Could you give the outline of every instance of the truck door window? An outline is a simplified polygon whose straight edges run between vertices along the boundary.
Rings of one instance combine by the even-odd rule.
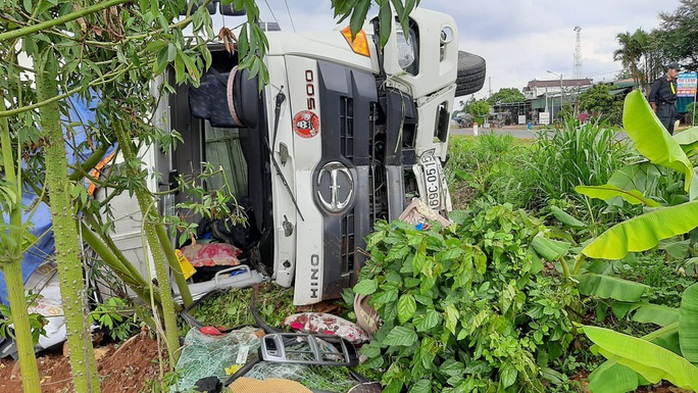
[[[217,175],[207,180],[207,190],[216,190],[223,189],[226,181],[230,187],[231,193],[238,198],[248,196],[248,175],[247,164],[243,155],[239,137],[239,129],[235,128],[221,128],[211,126],[208,120],[205,120],[204,132],[205,148],[205,160],[215,168],[222,167],[224,171],[222,175]],[[224,180],[223,175],[227,178]]]

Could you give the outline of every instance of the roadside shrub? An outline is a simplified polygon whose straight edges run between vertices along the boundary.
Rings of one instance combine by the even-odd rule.
[[[575,286],[562,278],[550,265],[544,265],[528,247],[532,239],[546,229],[540,222],[508,204],[500,205],[478,201],[470,210],[453,212],[450,216],[456,223],[445,229],[433,226],[421,231],[401,222],[379,223],[367,243],[371,258],[361,270],[360,280],[354,288],[355,293],[370,295],[370,304],[376,309],[384,322],[371,343],[362,347],[361,352],[370,358],[366,366],[383,370],[384,392],[399,392],[406,386],[413,392],[442,392],[547,391],[541,375],[551,371],[550,364],[566,350],[572,338],[573,327],[566,310],[577,303],[578,296]]]
[[[695,126],[698,121],[695,116],[696,110],[696,102],[691,102],[693,103],[688,104],[686,108],[685,121],[686,124],[690,125]]]

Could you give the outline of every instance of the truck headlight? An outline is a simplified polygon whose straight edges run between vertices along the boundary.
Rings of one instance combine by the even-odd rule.
[[[408,39],[400,26],[398,24],[396,33],[398,53],[398,64],[403,70],[407,70],[415,61],[416,57],[416,52],[415,48],[416,42],[416,37],[411,33],[408,41]]]

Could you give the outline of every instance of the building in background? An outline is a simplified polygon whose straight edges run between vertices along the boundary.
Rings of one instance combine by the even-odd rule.
[[[522,89],[527,101],[531,102],[530,106],[534,116],[542,112],[549,112],[552,119],[556,118],[561,109],[566,105],[570,105],[573,110],[576,106],[578,96],[592,86],[593,82],[591,78],[584,78],[580,79],[535,80],[528,82],[527,86]]]

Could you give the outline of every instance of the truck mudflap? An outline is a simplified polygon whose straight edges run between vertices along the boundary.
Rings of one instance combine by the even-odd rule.
[[[442,164],[435,154],[435,149],[430,149],[421,154],[417,162],[412,168],[417,181],[420,200],[432,209],[438,212],[446,211],[447,212],[452,210],[452,204]]]

